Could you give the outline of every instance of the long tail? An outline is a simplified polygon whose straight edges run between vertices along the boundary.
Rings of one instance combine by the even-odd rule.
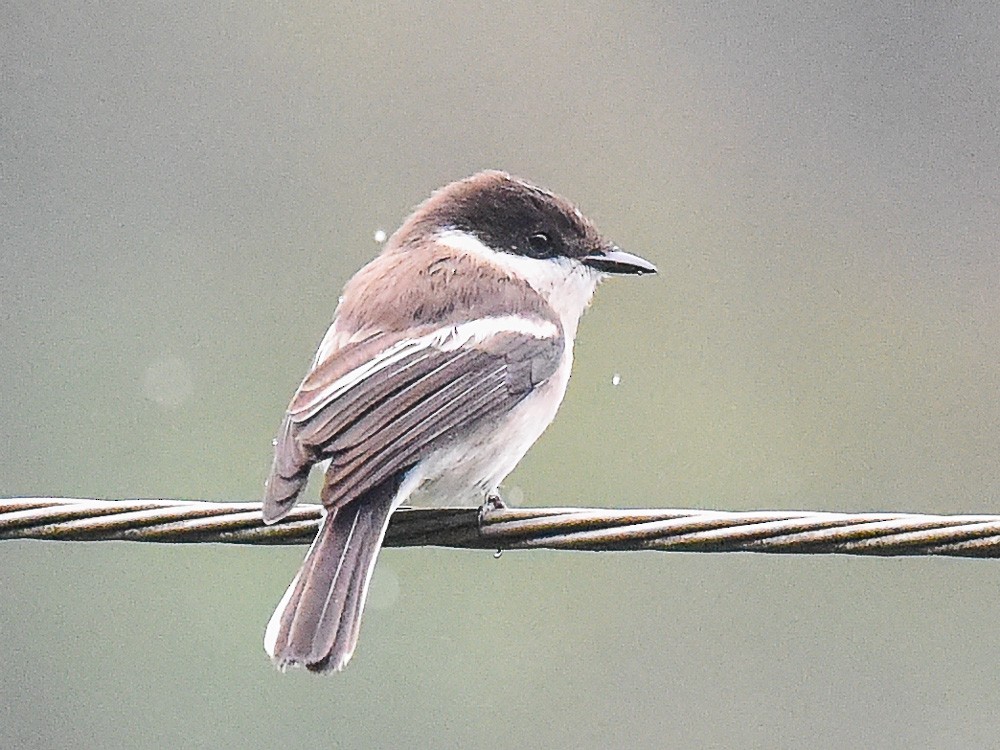
[[[314,672],[340,671],[347,664],[356,647],[361,618],[373,569],[396,499],[397,482],[392,481],[375,488],[339,508],[329,511],[298,573],[286,592],[267,626],[264,643],[266,651],[278,667],[303,666]]]

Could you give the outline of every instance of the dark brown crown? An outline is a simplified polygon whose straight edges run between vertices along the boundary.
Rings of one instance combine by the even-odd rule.
[[[561,197],[501,171],[484,171],[439,189],[410,216],[392,239],[393,245],[402,248],[432,232],[450,229],[467,232],[495,250],[536,258],[569,257],[580,258],[607,250],[611,246],[601,236],[595,227],[572,203]]]

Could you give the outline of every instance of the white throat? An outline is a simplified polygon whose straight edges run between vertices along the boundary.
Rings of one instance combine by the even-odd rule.
[[[602,274],[578,261],[568,258],[537,259],[494,250],[470,233],[455,229],[450,229],[438,234],[438,241],[451,248],[474,256],[499,269],[509,276],[524,280],[552,307],[559,319],[568,343],[572,345],[580,318],[590,302]]]

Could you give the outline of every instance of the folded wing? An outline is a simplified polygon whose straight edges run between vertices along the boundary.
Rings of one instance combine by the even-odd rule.
[[[286,514],[294,504],[313,464],[330,458],[323,494],[325,506],[334,509],[406,470],[436,448],[505,413],[555,372],[564,350],[560,327],[548,320],[518,316],[501,316],[443,328],[428,327],[403,334],[376,333],[346,345],[316,363],[291,402],[277,440],[274,461],[265,496],[264,519],[274,521]]]

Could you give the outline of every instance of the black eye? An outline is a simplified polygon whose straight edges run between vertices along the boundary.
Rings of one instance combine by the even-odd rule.
[[[542,233],[537,233],[532,235],[528,239],[528,244],[530,251],[531,257],[542,258],[551,257],[554,253],[554,245],[548,234]]]

